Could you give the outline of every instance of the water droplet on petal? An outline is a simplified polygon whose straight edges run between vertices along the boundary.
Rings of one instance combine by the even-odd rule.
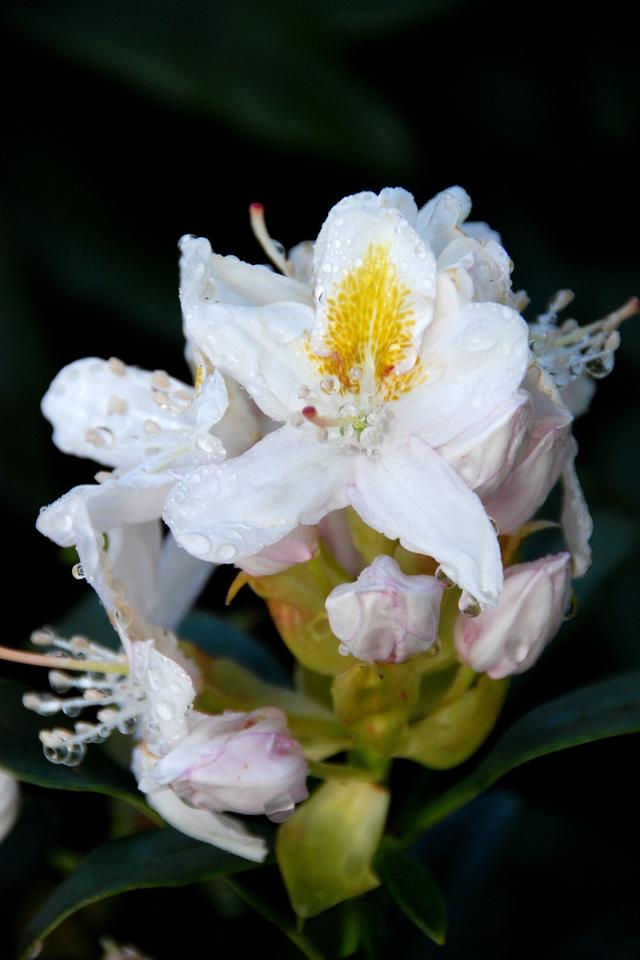
[[[229,562],[237,555],[237,549],[232,543],[223,543],[217,548],[216,554],[219,560],[223,562]]]
[[[211,542],[209,538],[203,534],[195,532],[193,533],[187,533],[182,535],[179,540],[180,545],[188,552],[196,556],[204,556],[211,551]]]

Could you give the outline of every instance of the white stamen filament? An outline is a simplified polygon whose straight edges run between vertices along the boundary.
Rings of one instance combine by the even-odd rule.
[[[273,240],[267,230],[264,218],[264,208],[262,204],[258,203],[252,203],[249,208],[252,231],[265,253],[278,269],[286,276],[291,276],[291,267],[279,245]]]

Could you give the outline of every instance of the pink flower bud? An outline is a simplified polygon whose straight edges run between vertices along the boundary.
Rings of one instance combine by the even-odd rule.
[[[192,807],[216,813],[226,811],[244,814],[265,814],[278,823],[292,812],[295,804],[305,799],[308,794],[306,786],[307,764],[301,747],[289,734],[285,715],[278,708],[267,707],[248,713],[228,711],[216,716],[193,713],[192,717],[195,722],[191,731],[176,747],[155,763],[140,781],[140,788],[147,793],[161,786],[170,786],[177,796]]]
[[[507,568],[505,572],[504,588],[497,605],[472,618],[461,614],[455,624],[454,633],[457,652],[461,660],[477,672],[485,672],[494,679],[526,671],[536,661],[545,647],[558,631],[571,596],[571,570],[572,558],[567,552]]]
[[[326,607],[332,631],[341,642],[340,651],[366,661],[401,662],[431,647],[437,641],[441,598],[444,587],[434,576],[405,576],[391,557],[384,555],[376,558],[370,566],[364,569],[355,582],[343,584],[334,589],[327,598]]]

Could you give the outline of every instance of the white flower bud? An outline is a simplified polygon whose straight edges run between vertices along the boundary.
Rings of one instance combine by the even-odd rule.
[[[532,666],[559,629],[571,596],[571,571],[572,559],[570,553],[563,553],[506,568],[504,587],[497,606],[486,610],[476,617],[459,616],[455,625],[454,633],[457,652],[461,660],[477,672],[485,672],[495,679],[522,672]]]
[[[331,591],[325,603],[332,631],[341,642],[340,651],[366,661],[401,662],[416,654],[429,649],[437,641],[441,599],[444,587],[434,576],[405,576],[391,557],[384,555],[376,558],[370,566],[365,568],[354,583],[343,584]]]
[[[301,746],[289,735],[285,715],[278,708],[267,707],[248,713],[226,711],[217,717],[193,713],[194,726],[188,736],[150,768],[141,778],[139,785],[144,792],[152,792],[161,786],[169,786],[180,799],[195,809],[219,813],[225,811],[254,815],[263,814],[278,822],[292,812],[295,804],[305,799],[309,795],[306,787],[307,765]]]

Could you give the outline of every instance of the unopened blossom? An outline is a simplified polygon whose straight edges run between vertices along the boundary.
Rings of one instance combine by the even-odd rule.
[[[523,672],[534,664],[546,646],[556,634],[566,613],[571,596],[571,555],[567,552],[520,564],[506,568],[504,588],[497,605],[475,617],[459,615],[454,630],[456,649],[460,659],[478,673],[485,672],[494,679]]]
[[[164,515],[179,544],[196,556],[216,562],[239,562],[276,542],[301,525],[314,525],[332,511],[352,505],[365,523],[413,551],[436,558],[445,573],[484,606],[495,603],[502,585],[502,568],[496,535],[481,501],[457,470],[458,450],[449,462],[446,445],[464,436],[464,455],[496,431],[506,433],[503,446],[509,451],[525,438],[519,426],[504,428],[512,416],[519,423],[523,399],[519,391],[528,361],[527,325],[509,304],[504,282],[496,301],[488,299],[487,285],[457,282],[462,265],[438,272],[431,219],[422,225],[411,195],[391,188],[378,195],[365,193],[346,198],[332,209],[313,248],[312,286],[301,281],[214,255],[206,239],[183,239],[181,297],[188,337],[209,363],[225,375],[237,379],[268,417],[283,424],[240,456],[185,475],[169,494]],[[255,276],[255,305],[247,307],[245,291]],[[486,473],[490,481],[499,467],[492,463]]]
[[[10,775],[0,769],[0,844],[12,829],[16,820],[19,808],[19,790],[17,781]]]
[[[169,786],[180,799],[195,809],[216,812],[229,811],[244,814],[264,814],[278,822],[284,819],[292,812],[295,804],[307,798],[306,778],[308,770],[303,750],[289,734],[285,715],[278,708],[266,707],[249,713],[227,711],[217,717],[193,713],[190,720],[191,732],[175,748],[163,756],[140,780],[140,788],[146,792]]]
[[[356,581],[338,586],[327,596],[326,609],[332,631],[340,641],[340,653],[350,654],[364,661],[401,662],[432,647],[437,642],[441,600],[444,587],[437,578],[423,575],[405,576],[393,558],[382,554],[360,573]]]

